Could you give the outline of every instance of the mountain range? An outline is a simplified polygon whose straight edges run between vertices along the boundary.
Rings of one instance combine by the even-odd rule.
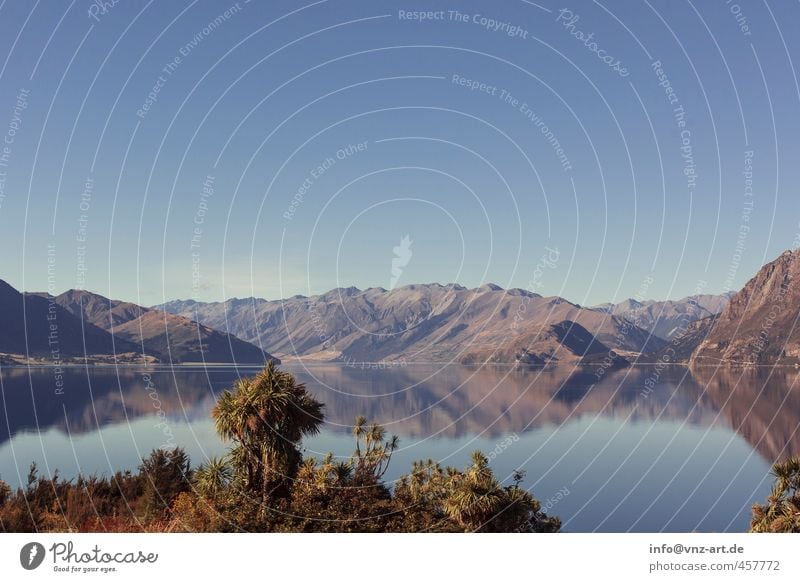
[[[219,303],[201,303],[193,301],[174,301],[157,307],[165,311],[184,316],[240,337],[284,358],[298,358],[328,361],[385,361],[481,363],[485,362],[572,363],[600,357],[613,349],[631,356],[660,348],[665,341],[632,325],[621,317],[582,307],[559,297],[546,297],[520,289],[505,290],[491,283],[471,290],[459,285],[416,284],[389,290],[378,288],[360,290],[354,287],[340,288],[313,297],[297,296],[285,300],[233,299]]]
[[[597,363],[611,354],[634,362],[643,354],[654,354],[665,348],[677,328],[720,312],[729,297],[706,295],[675,301],[624,302],[586,308],[559,297],[546,297],[520,289],[505,290],[491,283],[471,290],[459,285],[417,284],[389,290],[381,288],[341,288],[310,297],[299,295],[281,301],[250,298],[207,303],[190,300],[169,302],[156,307],[238,336],[284,358],[295,358],[345,362],[382,361],[483,363],[488,362],[543,364],[552,363]]]
[[[122,338],[115,339],[112,335],[88,322],[83,322],[60,304],[44,296],[33,294],[23,294],[4,282],[0,280],[0,353],[11,355],[25,355],[44,358],[67,357],[78,357],[85,353],[94,354],[109,354],[118,353],[123,357],[136,352],[137,346]]]
[[[0,356],[5,363],[41,363],[48,364],[82,362],[87,359],[93,362],[140,363],[261,363],[273,357],[253,345],[234,336],[212,329],[183,317],[125,302],[112,300],[87,291],[71,290],[57,296],[40,293],[22,293],[0,280]]]
[[[797,326],[800,294],[794,283],[800,274],[799,251],[788,251],[761,269],[737,294],[699,295],[675,301],[641,301],[629,299],[620,303],[584,307],[560,297],[546,297],[521,289],[505,290],[491,283],[472,289],[458,285],[416,284],[392,289],[347,287],[308,297],[299,295],[284,300],[232,299],[223,302],[173,301],[149,308],[84,291],[70,290],[55,297],[42,293],[22,294],[0,280],[0,362],[53,358],[52,321],[57,321],[56,346],[62,358],[90,356],[120,362],[165,362],[260,363],[270,358],[357,363],[448,363],[600,364],[616,366],[639,362],[706,364],[800,364],[800,333]]]
[[[606,303],[592,308],[622,317],[632,322],[641,328],[665,340],[673,340],[688,325],[695,321],[716,315],[721,312],[734,293],[730,292],[720,295],[703,294],[689,297],[679,300],[656,301],[652,300],[639,301],[635,299],[630,299],[616,304]]]
[[[277,301],[252,298],[218,302],[172,301],[158,308],[187,317],[237,336],[287,358],[351,362],[368,361],[448,362],[596,363],[609,360],[608,355],[630,362],[653,362],[682,363],[697,366],[722,364],[741,365],[783,364],[800,366],[800,331],[797,324],[800,311],[800,291],[795,282],[800,275],[800,250],[788,251],[766,265],[737,293],[692,296],[676,301],[629,300],[585,308],[559,297],[545,297],[519,289],[505,290],[491,283],[471,290],[458,285],[410,285],[392,290],[341,288],[311,297],[299,296]]]

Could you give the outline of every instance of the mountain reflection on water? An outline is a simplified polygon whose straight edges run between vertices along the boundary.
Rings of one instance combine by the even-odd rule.
[[[776,459],[800,453],[800,390],[795,369],[756,370],[671,368],[666,371],[644,366],[612,371],[597,378],[596,369],[445,366],[410,366],[379,369],[324,364],[285,366],[327,406],[324,432],[307,443],[307,453],[351,453],[350,429],[357,415],[381,423],[402,441],[387,477],[390,481],[409,469],[411,460],[432,457],[446,464],[463,465],[471,449],[491,450],[509,434],[521,437],[492,460],[501,478],[522,467],[529,472],[527,482],[542,499],[566,487],[572,492],[554,510],[572,531],[746,530],[750,504],[765,497],[770,485],[769,467]],[[135,469],[138,459],[156,446],[184,446],[196,465],[227,450],[215,435],[210,414],[217,394],[256,370],[225,368],[120,369],[97,368],[67,370],[62,393],[58,394],[52,369],[1,368],[0,373],[4,417],[0,424],[0,477],[12,484],[22,483],[32,459],[49,474],[57,468],[68,478],[78,471],[107,473],[121,469]]]
[[[412,366],[379,370],[337,365],[285,366],[326,405],[326,429],[348,433],[358,414],[384,425],[390,433],[412,438],[478,435],[490,438],[563,423],[589,415],[629,421],[661,422],[675,420],[701,426],[721,424],[737,432],[768,461],[800,453],[800,388],[797,384],[798,373],[795,369],[748,370],[701,368],[693,370],[674,368],[656,378],[654,368],[644,366],[615,371],[598,381],[594,369],[446,366]],[[65,387],[61,395],[56,393],[53,372],[47,369],[6,368],[0,373],[6,422],[0,423],[0,445],[19,432],[43,430],[54,427],[74,435],[162,411],[173,421],[190,422],[208,417],[217,393],[230,387],[238,377],[254,374],[254,369],[228,368],[150,370],[97,368],[69,370],[65,375]],[[645,390],[647,378],[659,379],[653,390]]]

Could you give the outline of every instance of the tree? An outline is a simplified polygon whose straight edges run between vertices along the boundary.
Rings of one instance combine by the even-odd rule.
[[[208,462],[201,466],[195,471],[193,481],[198,493],[204,497],[213,500],[225,492],[232,482],[233,476],[233,472],[230,464],[223,459],[212,457]]]
[[[379,425],[359,416],[354,426],[355,452],[339,460],[332,453],[321,459],[301,456],[302,439],[319,431],[322,421],[323,405],[307,393],[304,386],[270,362],[256,377],[242,379],[220,397],[211,414],[220,437],[234,442],[228,456],[210,459],[194,471],[184,450],[155,450],[141,462],[138,472],[118,472],[111,477],[78,475],[73,481],[63,481],[55,471],[51,477],[40,476],[32,463],[26,482],[14,492],[0,480],[0,531],[30,532],[43,531],[202,531],[415,532],[419,531],[548,532],[560,530],[560,521],[543,513],[540,504],[521,484],[523,473],[515,472],[512,485],[504,485],[494,474],[485,455],[474,452],[471,464],[463,471],[431,461],[414,463],[411,474],[401,478],[393,489],[382,480],[399,442]],[[775,466],[779,484],[762,516],[770,516],[770,531],[790,531],[797,526],[800,461]]]
[[[271,495],[279,497],[288,495],[290,488],[290,480],[294,478],[302,459],[299,447],[303,438],[317,434],[322,423],[324,405],[308,394],[303,384],[297,382],[291,374],[282,371],[271,361],[256,377],[239,379],[231,391],[226,391],[221,395],[212,411],[216,429],[222,439],[234,441],[231,457],[236,475],[252,493],[260,494],[263,512]]]
[[[157,517],[168,511],[176,497],[181,493],[189,490],[192,476],[189,457],[181,447],[166,451],[162,449],[153,450],[147,458],[143,459],[139,469],[140,476],[144,481],[143,509],[146,516]]]
[[[460,531],[460,528],[451,521],[445,510],[444,505],[450,491],[451,479],[460,473],[452,467],[443,468],[431,458],[426,461],[413,461],[411,474],[400,477],[394,489],[394,499],[397,510],[403,520],[402,530],[410,532],[451,532]]]
[[[0,479],[0,508],[5,504],[6,500],[10,497],[12,492],[10,486],[4,481]]]
[[[357,481],[375,481],[380,480],[388,468],[393,452],[398,448],[399,438],[393,435],[387,441],[385,429],[375,422],[367,428],[366,417],[360,416],[356,420],[353,431],[353,435],[356,441],[356,449],[351,458],[350,463]]]
[[[480,529],[496,514],[504,507],[505,496],[502,488],[489,467],[487,457],[479,451],[474,451],[472,455],[472,465],[462,474],[455,476],[451,481],[451,490],[445,502],[445,510],[449,517],[466,530],[471,531],[476,531]]]
[[[800,457],[795,457],[774,464],[772,471],[776,481],[772,491],[765,505],[755,504],[752,509],[751,531],[758,533],[800,533]]]
[[[387,438],[386,431],[378,423],[367,426],[366,419],[359,417],[356,421],[353,432],[356,443],[356,450],[348,459],[336,460],[331,452],[319,462],[313,458],[305,458],[292,488],[290,504],[285,514],[291,517],[280,527],[281,531],[375,532],[393,531],[397,529],[398,515],[392,500],[391,491],[381,479],[387,468],[393,452],[398,447],[398,437]]]
[[[560,528],[560,519],[548,516],[541,511],[541,504],[527,491],[520,486],[523,476],[522,472],[515,472],[512,485],[504,486],[498,481],[490,467],[486,456],[478,450],[472,454],[472,464],[463,472],[451,467],[444,469],[432,460],[414,463],[411,475],[402,477],[395,489],[395,502],[404,517],[403,531],[416,531],[517,532],[557,532]]]

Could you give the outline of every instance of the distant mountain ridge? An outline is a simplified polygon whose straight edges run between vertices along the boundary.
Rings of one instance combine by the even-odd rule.
[[[135,353],[138,346],[122,338],[115,338],[105,330],[99,328],[88,321],[82,321],[58,303],[40,295],[21,293],[0,279],[0,353],[31,357],[44,358],[50,361],[56,361],[61,358],[82,356],[86,353],[101,355]],[[12,361],[5,357],[6,362]]]
[[[58,363],[66,357],[113,363],[153,362],[170,363],[186,363],[190,362],[260,364],[273,357],[257,347],[231,335],[209,328],[186,318],[123,301],[116,301],[84,290],[71,290],[54,297],[44,293],[22,293],[0,280],[0,354],[5,363],[22,363],[27,358],[37,358],[36,363]]]
[[[629,299],[616,304],[606,303],[591,308],[622,317],[632,322],[639,327],[665,340],[670,340],[683,333],[694,322],[720,313],[734,294],[730,292],[719,295],[704,294],[687,297],[679,300],[669,300],[659,301],[651,300],[639,301],[635,299]]]
[[[637,361],[670,363],[755,365],[779,363],[800,366],[800,250],[787,251],[761,269],[737,294],[699,295],[675,301],[629,301],[585,308],[560,297],[546,297],[521,289],[505,290],[491,283],[472,289],[457,285],[417,284],[391,289],[346,287],[309,297],[298,295],[284,300],[232,299],[222,302],[173,301],[149,308],[74,289],[53,298],[45,294],[22,294],[0,280],[0,364],[17,363],[19,355],[42,358],[53,355],[50,319],[58,319],[58,347],[62,356],[98,355],[145,356],[165,362],[252,362],[278,356],[306,360],[344,362],[388,362],[573,364],[610,362],[615,366]]]
[[[186,318],[155,309],[143,307],[132,303],[108,299],[98,294],[80,290],[71,290],[55,297],[55,301],[73,314],[134,344],[143,352],[156,356],[160,361],[168,363],[204,362],[217,363],[262,363],[272,357],[257,347],[241,339],[221,331],[215,330]]]
[[[233,299],[223,302],[171,301],[156,308],[196,320],[212,328],[223,330],[281,356],[328,361],[379,361],[383,360],[425,362],[575,362],[614,350],[635,358],[639,353],[660,349],[664,341],[618,316],[584,308],[559,297],[546,297],[521,289],[505,290],[490,283],[472,290],[456,284],[447,286],[434,283],[409,285],[391,290],[376,288],[361,290],[354,287],[338,288],[313,297],[296,296],[285,300]]]

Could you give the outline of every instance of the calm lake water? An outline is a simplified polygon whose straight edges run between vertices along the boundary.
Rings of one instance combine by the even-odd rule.
[[[751,504],[765,499],[771,485],[769,470],[775,459],[800,452],[800,394],[796,371],[689,371],[679,367],[660,374],[645,366],[612,372],[598,383],[593,370],[413,366],[380,370],[323,364],[317,366],[285,365],[327,406],[324,432],[305,443],[306,453],[349,455],[354,448],[349,429],[358,414],[380,423],[402,439],[386,477],[391,480],[408,471],[413,460],[433,458],[447,465],[464,466],[475,448],[489,453],[497,476],[508,479],[516,468],[527,471],[526,486],[562,520],[567,531],[746,531]],[[131,469],[154,448],[176,445],[184,447],[196,465],[227,450],[217,437],[209,414],[217,395],[252,368],[169,369],[71,369],[65,376],[63,394],[57,393],[52,369],[0,369],[3,416],[0,420],[0,478],[15,486],[23,481],[33,460],[46,475],[58,469],[62,476]]]

